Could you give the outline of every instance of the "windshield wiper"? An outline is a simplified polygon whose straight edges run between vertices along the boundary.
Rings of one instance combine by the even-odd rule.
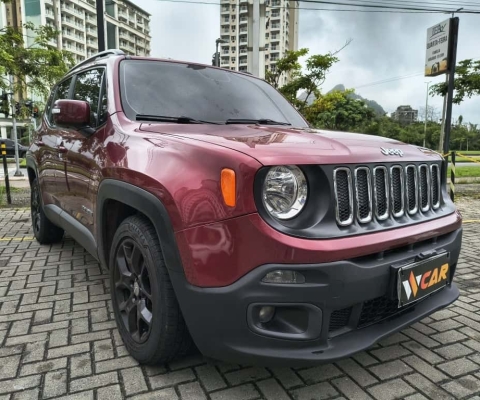
[[[178,117],[166,116],[155,115],[143,114],[136,114],[136,121],[144,121],[167,122],[171,122],[181,124],[218,124],[218,123],[210,121],[198,120],[190,117],[182,116]]]
[[[291,125],[290,123],[286,122],[282,122],[276,121],[269,119],[227,119],[224,124],[248,124],[269,125]]]

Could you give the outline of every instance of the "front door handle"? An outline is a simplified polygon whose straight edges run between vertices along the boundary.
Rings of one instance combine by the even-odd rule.
[[[58,146],[57,148],[60,154],[61,153],[65,153],[69,150],[67,148],[62,145]]]
[[[45,145],[43,141],[39,140],[38,140],[34,142],[35,144],[36,145],[40,147]]]

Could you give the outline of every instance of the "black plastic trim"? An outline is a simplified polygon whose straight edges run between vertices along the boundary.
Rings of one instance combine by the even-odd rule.
[[[336,221],[335,214],[335,202],[333,176],[333,171],[337,168],[349,168],[353,177],[356,168],[367,167],[372,171],[374,167],[386,167],[389,175],[391,166],[398,165],[404,168],[407,164],[417,166],[426,164],[430,165],[437,164],[441,169],[441,161],[429,162],[422,161],[405,163],[397,160],[397,162],[385,163],[314,165],[298,165],[306,177],[308,186],[308,198],[303,210],[294,218],[290,220],[277,220],[266,210],[262,198],[262,186],[270,167],[262,167],[256,174],[254,185],[254,198],[259,213],[266,222],[275,229],[285,234],[296,237],[310,239],[328,239],[353,236],[384,231],[416,224],[422,223],[444,217],[455,212],[455,206],[448,196],[445,177],[442,172],[441,189],[441,205],[437,210],[430,209],[424,212],[420,211],[413,215],[406,213],[400,217],[394,218],[391,214],[387,219],[380,221],[373,217],[369,223],[359,223],[355,210],[353,223],[348,226],[339,226]],[[375,215],[375,205],[372,213]],[[356,203],[353,209],[356,210]]]
[[[95,258],[98,260],[97,247],[95,239],[91,232],[81,223],[57,206],[53,204],[48,204],[43,207],[45,213],[49,220],[56,225],[64,229],[68,233]]]
[[[115,200],[131,207],[145,215],[153,224],[159,238],[166,265],[169,271],[184,274],[183,268],[175,237],[174,232],[169,215],[165,207],[157,197],[143,189],[128,183],[111,179],[106,179],[101,182],[98,191],[96,209],[96,221],[99,259],[102,265],[108,268],[108,263],[104,256],[105,252],[105,230],[109,228],[104,213],[105,209],[104,205],[107,200]]]

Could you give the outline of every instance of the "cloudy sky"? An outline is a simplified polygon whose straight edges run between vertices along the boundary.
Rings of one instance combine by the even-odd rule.
[[[354,41],[339,54],[340,62],[333,67],[322,89],[325,93],[337,84],[343,84],[348,88],[355,88],[358,94],[378,102],[388,112],[392,112],[398,105],[409,104],[415,108],[425,107],[426,81],[434,83],[444,80],[444,75],[434,78],[425,78],[423,74],[427,28],[447,19],[448,15],[436,14],[336,12],[317,10],[300,10],[299,33],[299,47],[308,47],[311,54],[325,53],[339,49],[349,38]],[[158,0],[131,0],[151,14],[152,56],[172,58],[210,64],[215,48],[215,40],[219,35],[219,5],[181,3]],[[475,58],[480,59],[480,15],[460,14],[460,27],[457,59]],[[464,121],[480,123],[480,97],[463,101],[459,107],[454,105],[453,112],[454,119],[463,114]],[[442,98],[430,97],[429,104],[442,110]],[[301,7],[342,8],[337,6],[301,3]],[[406,76],[410,77],[379,84],[379,81]],[[462,4],[462,0],[457,0],[455,4]],[[205,0],[213,2],[218,0]]]

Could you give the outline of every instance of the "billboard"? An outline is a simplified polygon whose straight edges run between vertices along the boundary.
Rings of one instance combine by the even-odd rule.
[[[451,34],[450,29],[450,18],[432,27],[427,30],[426,56],[425,67],[425,76],[435,76],[446,73],[449,68],[449,46]]]

